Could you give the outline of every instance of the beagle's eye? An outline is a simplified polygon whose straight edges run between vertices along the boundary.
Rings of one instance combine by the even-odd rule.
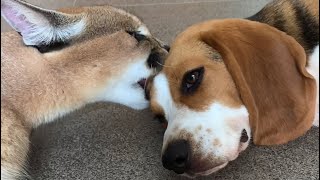
[[[199,67],[201,68],[197,68],[190,71],[186,72],[183,79],[181,88],[183,93],[185,94],[189,94],[192,93],[199,87],[201,82],[203,78],[204,71],[204,67]]]
[[[196,82],[199,78],[199,72],[195,71],[197,72],[193,72],[192,74],[188,74],[186,77],[186,82],[188,87],[192,86],[195,82],[196,84]]]
[[[147,38],[145,37],[147,36],[140,34],[138,33],[140,32],[130,31],[126,31],[127,33],[133,37],[139,42]]]

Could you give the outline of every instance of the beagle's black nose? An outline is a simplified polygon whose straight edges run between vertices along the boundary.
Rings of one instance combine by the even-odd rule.
[[[173,170],[175,172],[179,174],[182,174],[187,170],[188,164],[190,157],[190,146],[188,142],[189,141],[183,140],[178,140],[180,141],[176,141],[169,144],[162,157],[162,163],[165,168],[169,170]]]

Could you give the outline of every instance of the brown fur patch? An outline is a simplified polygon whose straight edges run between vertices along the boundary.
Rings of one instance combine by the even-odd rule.
[[[222,146],[221,141],[220,143],[219,139],[215,139],[213,140],[213,144],[215,147],[219,147]]]
[[[166,61],[166,66],[164,67],[164,71],[169,82],[170,89],[173,99],[176,104],[183,104],[197,111],[201,111],[207,109],[210,104],[216,101],[221,103],[230,107],[238,107],[242,104],[240,98],[234,98],[239,96],[233,81],[224,64],[222,61],[217,61],[212,58],[213,51],[206,45],[194,39],[193,33],[184,35],[180,35],[171,48],[171,52]],[[204,67],[204,77],[200,86],[192,95],[183,95],[181,92],[181,85],[183,77],[186,72],[199,67]],[[192,51],[188,51],[187,49],[192,49]]]
[[[197,126],[195,130],[195,134],[197,134],[202,130],[202,126],[200,125],[198,126]]]

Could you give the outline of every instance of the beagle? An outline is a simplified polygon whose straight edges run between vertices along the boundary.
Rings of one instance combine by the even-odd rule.
[[[147,108],[149,104],[145,97],[144,88],[146,79],[156,71],[158,63],[162,62],[167,53],[164,44],[152,36],[145,24],[135,16],[124,11],[110,6],[99,6],[61,9],[57,11],[44,9],[20,0],[1,0],[1,15],[12,27],[16,31],[1,33],[1,179],[17,179],[27,176],[25,164],[29,147],[29,137],[31,130],[41,124],[53,121],[59,117],[89,103],[100,101],[106,101],[118,103],[137,109]]]
[[[172,45],[168,56],[161,72],[151,79],[148,83],[147,94],[150,99],[151,109],[157,117],[163,116],[168,122],[164,138],[162,152],[162,163],[165,168],[190,177],[208,175],[219,170],[238,157],[239,153],[245,150],[248,146],[250,138],[253,138],[253,143],[257,145],[277,145],[286,143],[293,140],[302,135],[311,128],[312,124],[318,124],[318,110],[316,111],[319,77],[319,1],[315,0],[301,1],[278,0],[269,4],[257,14],[247,19],[235,19],[213,20],[193,25],[178,35]]]

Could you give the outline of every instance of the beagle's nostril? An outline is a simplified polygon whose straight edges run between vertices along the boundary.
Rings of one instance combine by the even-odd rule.
[[[244,143],[248,141],[249,138],[246,130],[244,129],[243,129],[241,134],[240,141],[240,142]]]
[[[189,143],[185,140],[180,140],[169,144],[164,154],[163,155],[162,160],[163,166],[167,169],[172,170],[177,173],[180,174],[184,173],[186,171],[190,157],[190,148]]]
[[[176,167],[184,167],[186,165],[187,157],[188,156],[178,156],[175,160],[174,162]]]

